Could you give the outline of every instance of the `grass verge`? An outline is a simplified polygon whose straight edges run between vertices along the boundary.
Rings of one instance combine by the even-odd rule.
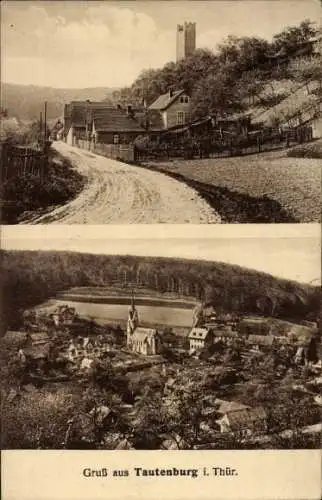
[[[288,151],[287,155],[288,157],[309,158],[318,159],[322,159],[322,139],[318,139],[318,140],[308,143],[300,145],[297,146]]]

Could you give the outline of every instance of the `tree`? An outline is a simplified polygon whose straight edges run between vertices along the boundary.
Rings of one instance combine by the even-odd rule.
[[[124,437],[128,437],[131,429],[129,419],[121,397],[115,393],[91,387],[89,387],[85,392],[82,398],[81,410],[90,417],[90,424],[92,427],[92,431],[95,437],[95,444],[97,448],[104,442],[106,446],[106,436],[110,433],[115,433],[120,434]]]
[[[305,58],[297,59],[290,62],[289,69],[293,78],[297,81],[301,83],[306,84],[307,91],[309,94],[309,84],[312,80],[318,82],[320,90],[322,86],[322,64],[321,57],[314,58]]]
[[[278,433],[284,430],[289,429],[292,433],[296,433],[302,427],[314,424],[320,422],[320,412],[318,408],[312,407],[311,399],[309,397],[298,400],[298,396],[292,391],[285,392],[281,392],[277,393],[277,397],[270,408],[268,419],[269,433]]]
[[[162,441],[162,435],[167,432],[169,423],[160,393],[154,391],[149,388],[147,388],[141,396],[137,398],[135,406],[136,410],[136,418],[134,423],[133,434],[134,445],[136,449],[158,449]]]
[[[203,411],[205,407],[205,403],[200,385],[188,380],[185,384],[176,386],[173,396],[170,418],[170,430],[183,439],[187,448],[192,448],[199,437],[201,429],[200,426],[203,419]]]
[[[302,21],[299,26],[286,27],[283,31],[277,34],[273,38],[273,50],[276,52],[281,53],[285,55],[291,55],[304,43],[308,41],[317,34],[318,30],[309,19],[305,19],[307,20]]]
[[[210,75],[203,79],[196,85],[196,89],[191,100],[191,113],[194,118],[199,118],[211,115],[217,118],[221,118],[237,112],[243,111],[245,107],[242,101],[242,92],[238,84],[237,74],[235,72],[235,67],[227,64],[219,69],[216,73]]]
[[[236,72],[240,72],[252,70],[256,68],[266,61],[269,48],[269,44],[266,40],[254,37],[240,37],[230,36],[220,44],[218,57],[222,64],[233,64],[235,68]]]
[[[119,395],[124,398],[128,397],[129,392],[129,381],[126,376],[116,372],[113,368],[109,360],[95,360],[92,364],[90,369],[89,376],[90,381],[94,386]]]

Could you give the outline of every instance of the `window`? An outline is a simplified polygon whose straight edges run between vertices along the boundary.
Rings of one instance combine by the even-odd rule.
[[[182,111],[178,111],[177,114],[177,124],[179,125],[184,123],[185,119],[185,113]]]
[[[187,96],[181,96],[180,99],[180,103],[189,103],[189,97]]]
[[[113,139],[113,143],[115,144],[119,144],[119,138],[120,140],[119,135],[120,134],[114,134]]]

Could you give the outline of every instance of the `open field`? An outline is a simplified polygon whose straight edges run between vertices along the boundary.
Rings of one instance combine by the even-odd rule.
[[[75,308],[78,315],[84,318],[93,318],[97,323],[102,325],[107,324],[116,324],[123,325],[127,322],[129,303],[122,303],[121,300],[116,303],[102,303],[84,302],[68,300],[53,299],[35,308],[36,310],[48,313],[50,313],[60,305],[67,305]],[[145,326],[152,325],[156,326],[161,325],[175,327],[190,327],[192,324],[192,307],[189,309],[180,307],[176,304],[171,307],[170,305],[165,306],[155,305],[144,305],[140,304],[138,308],[138,312],[140,320],[140,325]]]
[[[132,288],[126,289],[115,286],[108,287],[74,287],[65,292],[60,293],[57,298],[63,300],[69,300],[81,302],[115,304],[130,304],[132,293]],[[134,290],[136,304],[149,305],[156,305],[173,306],[190,309],[194,307],[198,302],[195,298],[180,296],[178,294],[166,292],[162,293],[154,290],[146,289],[140,287],[140,288]]]
[[[286,151],[270,152],[239,157],[216,159],[175,160],[166,162],[150,163],[144,166],[168,173],[186,182],[197,189],[207,200],[219,214],[224,222],[321,222],[320,210],[321,188],[321,159],[297,158],[288,157]]]

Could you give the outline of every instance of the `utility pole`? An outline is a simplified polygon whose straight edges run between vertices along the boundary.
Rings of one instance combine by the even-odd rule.
[[[43,144],[42,143],[42,112],[40,112],[39,125],[39,145]]]
[[[44,104],[44,135],[45,143],[47,140],[47,101],[45,101]]]

